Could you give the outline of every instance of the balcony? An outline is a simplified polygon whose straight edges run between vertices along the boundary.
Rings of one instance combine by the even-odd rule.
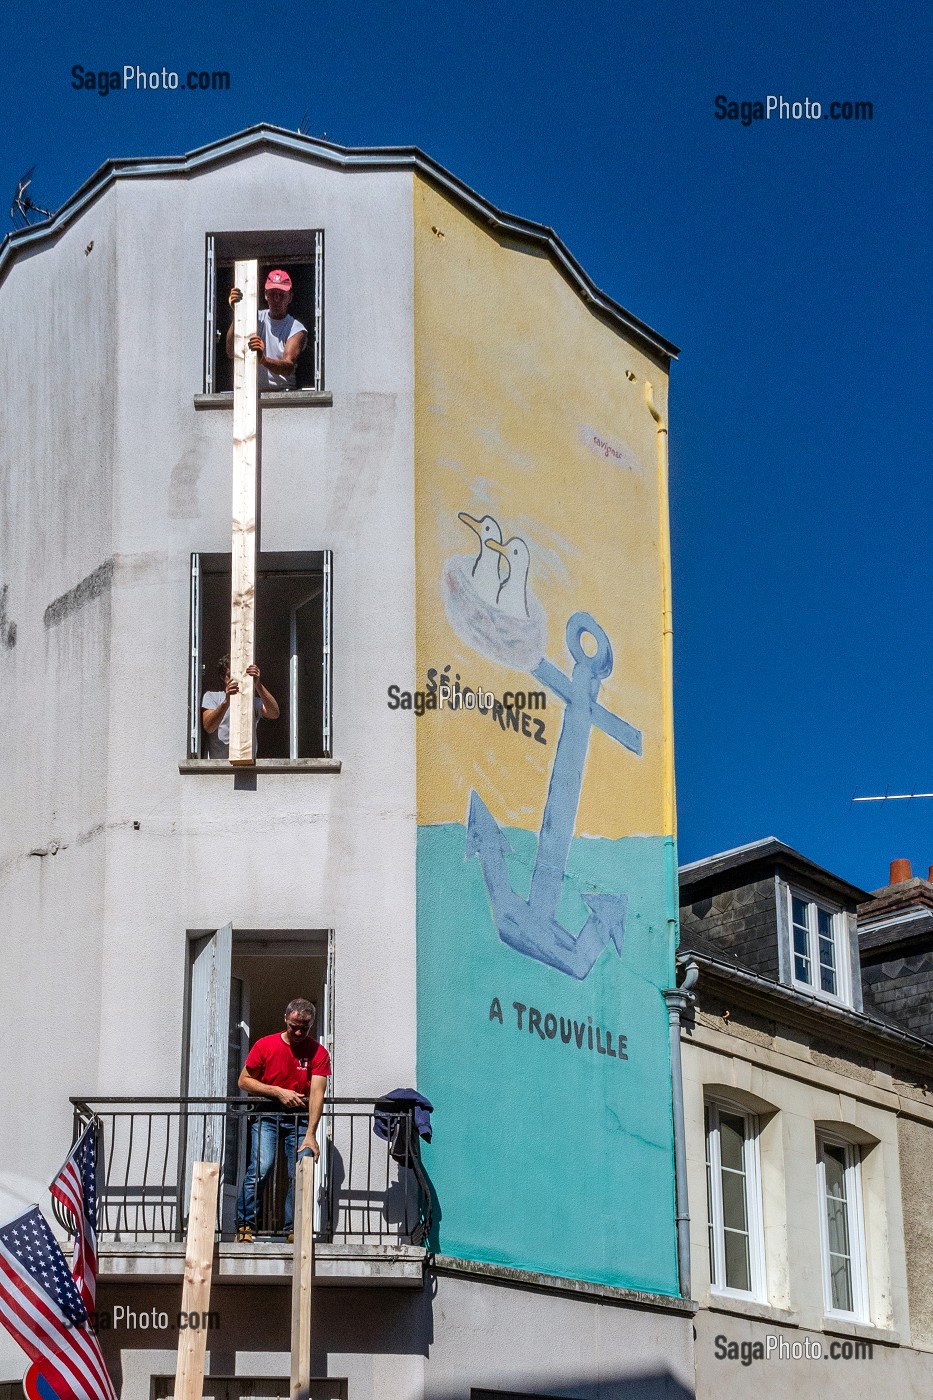
[[[216,1221],[214,1277],[220,1280],[290,1282],[293,1247],[287,1240],[286,1210],[289,1182],[290,1133],[304,1134],[299,1114],[272,1110],[269,1100],[191,1098],[73,1099],[75,1139],[92,1120],[96,1124],[98,1151],[97,1227],[101,1280],[166,1281],[183,1277],[187,1212],[193,1163],[200,1160],[218,1162],[221,1176]],[[380,1112],[374,1099],[329,1098],[317,1135],[322,1156],[315,1174],[315,1269],[318,1282],[420,1286],[431,1215],[430,1189],[420,1161],[417,1133],[407,1106]],[[256,1203],[255,1243],[235,1243],[237,1197],[249,1164],[251,1138],[261,1131],[273,1164]],[[389,1140],[375,1134],[377,1115]],[[67,1230],[71,1219],[63,1213],[58,1220]]]

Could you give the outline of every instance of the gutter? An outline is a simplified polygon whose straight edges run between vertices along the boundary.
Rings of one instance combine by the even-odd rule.
[[[782,985],[749,970],[739,968],[735,964],[704,953],[690,951],[678,957],[678,962],[689,969],[691,965],[708,968],[713,974],[720,974],[724,980],[743,985],[750,991],[758,992],[767,1000],[776,1000],[794,1008],[809,1019],[818,1018],[825,1028],[827,1019],[841,1021],[847,1030],[859,1032],[863,1037],[891,1042],[903,1049],[922,1053],[927,1062],[933,1057],[933,1043],[908,1031],[877,1021],[851,1009]]]

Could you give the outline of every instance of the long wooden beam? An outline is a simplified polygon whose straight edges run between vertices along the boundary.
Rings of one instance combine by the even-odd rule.
[[[299,1158],[296,1164],[291,1336],[291,1377],[290,1394],[291,1400],[309,1400],[311,1376],[311,1345],[312,1293],[314,1266],[314,1159],[310,1156]]]
[[[229,711],[229,759],[232,764],[249,765],[254,764],[254,684],[246,669],[255,661],[256,558],[258,529],[260,448],[258,382],[258,356],[248,346],[249,337],[258,333],[258,264],[251,260],[235,262],[235,284],[244,295],[234,308],[233,471],[232,498],[232,580],[230,658],[231,678],[238,682],[238,692],[232,696]]]
[[[202,1322],[209,1308],[216,1214],[219,1185],[219,1164],[215,1162],[196,1162],[193,1167],[182,1300],[182,1311],[188,1319],[196,1312]],[[201,1326],[180,1329],[174,1397],[178,1400],[202,1400],[207,1337],[207,1327]]]

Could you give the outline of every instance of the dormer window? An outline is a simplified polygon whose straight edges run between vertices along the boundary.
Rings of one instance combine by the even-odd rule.
[[[847,951],[846,922],[842,912],[797,890],[789,889],[792,983],[818,995],[848,1003],[850,999]]]

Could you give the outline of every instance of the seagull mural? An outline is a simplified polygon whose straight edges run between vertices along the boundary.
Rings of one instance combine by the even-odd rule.
[[[533,670],[543,656],[547,634],[545,611],[528,584],[532,555],[526,542],[516,535],[503,544],[503,531],[498,521],[489,514],[478,517],[462,510],[457,518],[477,536],[479,547],[476,554],[455,554],[446,560],[440,585],[448,619],[459,637],[489,659],[522,672]]]
[[[524,619],[529,617],[527,597],[527,581],[530,564],[530,552],[524,540],[517,536],[512,538],[504,545],[491,539],[485,541],[485,546],[496,553],[507,561],[508,571],[506,578],[499,586],[496,599],[498,607],[511,616]]]
[[[474,588],[479,597],[491,605],[497,602],[500,586],[500,559],[485,549],[488,543],[490,550],[501,548],[502,540],[502,531],[495,518],[487,514],[478,520],[465,512],[460,512],[457,518],[475,532],[479,539],[479,547],[471,573]]]

